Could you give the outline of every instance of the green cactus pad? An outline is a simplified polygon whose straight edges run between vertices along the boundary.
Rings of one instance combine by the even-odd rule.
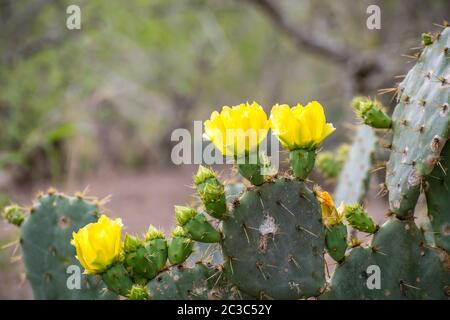
[[[404,80],[399,86],[399,101],[392,116],[393,124],[393,133],[392,152],[387,165],[386,183],[389,191],[389,197],[390,209],[401,218],[411,217],[418,199],[423,178],[431,172],[436,164],[442,149],[448,136],[448,130],[450,122],[450,86],[448,76],[450,60],[450,54],[448,49],[450,42],[450,28],[446,27],[432,44],[425,47],[419,58],[417,63],[409,72]]]
[[[318,295],[325,284],[323,251],[324,247],[324,228],[321,222],[321,214],[320,207],[314,195],[302,182],[283,178],[270,183],[266,183],[245,193],[235,205],[229,218],[223,222],[224,239],[222,244],[223,253],[226,259],[225,266],[230,281],[252,296],[263,298],[268,297],[276,299],[294,299]]]
[[[124,264],[129,273],[133,276],[134,281],[137,282],[142,283],[154,278],[157,274],[157,269],[156,265],[145,247],[140,247],[135,250],[125,254]]]
[[[326,229],[325,238],[325,247],[328,253],[336,262],[340,262],[344,259],[347,246],[347,227],[343,223],[339,223],[330,227],[330,228]]]
[[[75,247],[70,244],[72,232],[77,231],[89,223],[97,222],[98,210],[97,206],[79,197],[71,197],[51,191],[51,194],[43,195],[38,198],[29,215],[21,225],[21,244],[23,261],[26,267],[27,277],[31,284],[35,299],[114,299],[114,295],[106,290],[104,285],[99,282],[99,277],[81,274],[81,289],[68,289],[67,283],[69,275],[66,269],[72,265],[80,267],[80,274],[83,270],[76,258]]]
[[[169,261],[172,265],[176,264],[180,264],[184,262],[188,258],[192,252],[193,243],[191,239],[181,236],[174,236],[170,241],[168,249],[168,257]]]
[[[372,169],[373,161],[377,140],[374,132],[372,128],[366,125],[361,125],[357,128],[355,138],[349,152],[347,160],[344,165],[338,179],[338,183],[334,195],[335,204],[340,206],[341,202],[348,203],[361,203],[364,199],[369,188],[370,176],[370,172]]]
[[[322,296],[323,299],[449,299],[447,288],[450,282],[449,256],[441,250],[431,248],[425,245],[423,236],[413,221],[403,221],[393,218],[385,223],[375,235],[369,248],[358,247],[351,250],[349,256],[335,270],[331,280],[331,289]],[[380,287],[370,287],[366,284],[372,284],[373,266],[380,269]]]
[[[221,238],[220,232],[215,229],[207,220],[204,214],[198,212],[195,216],[188,221],[186,223],[183,227],[191,239],[196,241],[208,243],[212,243],[219,242]]]
[[[429,220],[431,227],[428,231],[430,235],[434,236],[434,241],[437,246],[450,252],[450,170],[450,144],[447,143],[441,155],[440,166],[438,164],[427,179],[428,185],[425,192],[426,196]]]
[[[236,287],[227,283],[222,274],[222,271],[215,268],[199,263],[190,268],[187,268],[180,265],[171,267],[166,271],[157,276],[156,278],[149,282],[147,289],[151,299],[158,300],[198,300],[233,299],[241,299],[248,296],[242,294]]]
[[[132,288],[133,284],[132,280],[130,275],[123,264],[117,263],[109,268],[102,274],[102,278],[103,282],[107,285],[108,289],[118,294],[123,296],[127,296],[130,292]]]

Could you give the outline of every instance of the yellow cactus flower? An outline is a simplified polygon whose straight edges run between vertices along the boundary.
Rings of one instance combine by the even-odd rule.
[[[210,119],[204,123],[206,137],[208,137],[221,152],[224,156],[240,156],[248,153],[256,149],[266,136],[269,129],[269,122],[266,114],[262,107],[254,101],[252,104],[247,103],[243,103],[239,105],[230,107],[224,106],[220,112],[214,111],[211,115]]]
[[[331,196],[328,192],[324,191],[319,187],[315,185],[314,189],[314,193],[321,206],[322,214],[322,221],[325,226],[329,228],[330,227],[340,223],[343,221],[343,216],[335,207],[334,202]]]
[[[73,238],[71,242],[76,248],[76,257],[85,269],[84,273],[93,274],[102,273],[118,259],[122,246],[121,236],[122,224],[121,219],[112,220],[103,214],[96,223],[91,223],[82,228],[77,233],[73,232]]]
[[[336,130],[331,123],[327,123],[322,105],[318,101],[313,101],[304,106],[300,104],[292,108],[285,104],[273,106],[270,118],[270,123],[273,133],[278,138],[282,145],[291,151],[298,149],[307,149],[311,150],[316,148],[322,141]]]

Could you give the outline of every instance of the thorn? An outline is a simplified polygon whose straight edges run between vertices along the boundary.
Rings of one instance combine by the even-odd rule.
[[[447,177],[447,173],[442,164],[439,160],[437,163],[441,169],[445,177],[446,175]]]
[[[249,236],[247,232],[247,228],[245,224],[242,224],[241,226],[243,229],[247,239],[248,244],[250,244],[250,241]]]
[[[233,259],[236,259],[230,256],[228,257],[229,259],[229,263],[231,271],[231,274],[234,275],[234,270],[232,262]]]
[[[283,203],[279,202],[278,203],[281,207],[287,211],[293,216],[295,217],[295,214],[284,205]]]
[[[317,238],[319,238],[319,236],[311,231],[310,231],[307,229],[301,226],[302,225],[297,225],[296,227],[299,231],[299,229],[306,232],[311,235]]]
[[[257,269],[260,271],[264,279],[264,280],[268,280],[268,279],[265,273],[262,269],[263,265],[262,263],[258,261],[256,264]]]
[[[288,258],[288,262],[293,262],[298,269],[302,269],[300,265],[293,256],[294,255],[289,255]]]

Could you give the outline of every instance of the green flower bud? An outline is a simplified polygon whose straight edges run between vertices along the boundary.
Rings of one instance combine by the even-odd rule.
[[[355,97],[352,102],[352,106],[355,111],[356,115],[366,124],[374,128],[390,128],[392,124],[391,117],[387,116],[382,105],[378,101],[374,100],[364,97]]]
[[[175,206],[176,221],[179,226],[183,226],[197,214],[196,210],[192,208],[183,206]]]
[[[360,204],[355,204],[351,205],[344,205],[337,209],[341,213],[343,213],[348,223],[354,228],[361,231],[368,233],[375,233],[379,228],[374,222],[372,218],[368,216],[368,215],[364,209]]]
[[[200,165],[196,174],[194,177],[194,182],[197,186],[198,185],[202,183],[211,178],[216,178],[216,173],[212,170]]]
[[[134,284],[136,285],[133,285],[127,297],[130,300],[148,300],[150,299],[149,295],[145,286]]]
[[[163,232],[152,225],[150,225],[146,234],[144,238],[145,238],[145,241],[149,241],[155,239],[165,239],[165,236]]]
[[[171,233],[173,237],[186,237],[187,235],[186,231],[182,228],[182,227],[179,226],[175,227],[172,231],[172,233]]]
[[[427,46],[433,44],[433,38],[431,34],[427,33],[422,33],[422,45]]]
[[[17,205],[13,204],[4,208],[3,216],[8,222],[17,226],[21,225],[25,218],[25,214],[23,209]]]
[[[142,241],[137,238],[127,233],[126,233],[124,241],[124,249],[125,253],[132,252],[136,251],[139,247],[142,247]]]

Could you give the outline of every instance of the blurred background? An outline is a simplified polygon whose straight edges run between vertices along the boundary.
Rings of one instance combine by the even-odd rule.
[[[192,129],[194,120],[203,120],[222,106],[256,100],[269,112],[272,104],[320,101],[326,109],[327,118],[339,129],[324,144],[324,150],[332,150],[344,142],[351,142],[352,126],[357,123],[348,104],[354,95],[361,94],[377,97],[391,110],[393,93],[377,96],[379,89],[394,87],[411,66],[414,49],[420,46],[420,33],[435,30],[433,23],[441,23],[450,11],[450,0],[339,0],[130,0],[126,1],[96,0],[0,0],[0,207],[13,202],[30,205],[35,194],[52,186],[69,193],[90,188],[90,194],[101,198],[111,195],[107,214],[122,217],[128,232],[143,233],[150,222],[169,232],[174,223],[173,205],[193,203],[192,176],[197,167],[192,165],[174,166],[170,160],[172,131],[177,128]],[[32,297],[15,249],[19,231],[2,220],[0,229],[0,299]],[[81,7],[81,30],[67,30],[67,7],[73,3]],[[377,4],[381,10],[381,30],[369,30],[366,26],[367,6]],[[386,198],[370,200],[379,221],[383,219]],[[312,179],[326,185],[330,192],[334,185],[315,174]],[[382,181],[384,172],[372,179],[373,189]],[[232,177],[231,170],[220,168],[224,178]]]

